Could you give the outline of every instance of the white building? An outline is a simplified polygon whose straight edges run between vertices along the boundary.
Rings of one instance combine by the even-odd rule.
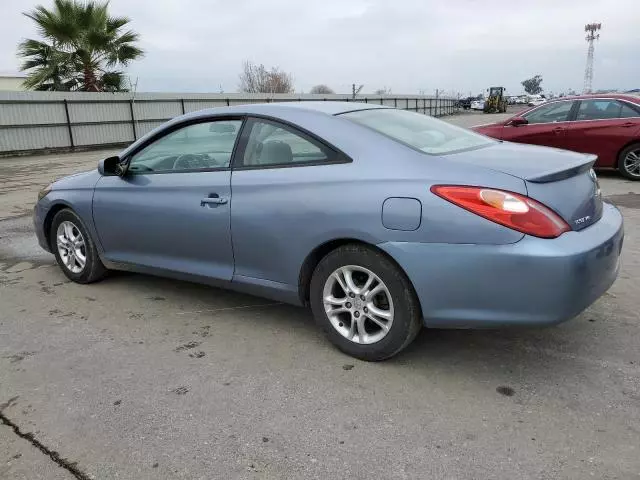
[[[0,91],[21,91],[26,90],[22,85],[26,77],[25,75],[16,74],[0,73]]]

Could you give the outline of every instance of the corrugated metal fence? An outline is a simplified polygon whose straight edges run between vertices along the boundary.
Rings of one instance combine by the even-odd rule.
[[[298,101],[356,101],[391,106],[435,116],[447,115],[457,112],[456,99],[423,96],[359,95],[355,100],[349,95],[243,94],[164,94],[140,93],[134,96],[129,93],[112,94],[108,93],[62,92],[0,92],[0,155],[7,155],[40,150],[67,149],[128,144],[170,119],[181,114],[207,108],[252,103]]]

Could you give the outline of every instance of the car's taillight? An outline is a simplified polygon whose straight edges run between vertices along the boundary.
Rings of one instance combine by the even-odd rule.
[[[569,225],[553,211],[544,205],[528,197],[516,193],[487,188],[467,186],[437,185],[431,187],[431,191],[446,200],[471,212],[497,223],[529,235],[545,238],[555,238],[565,232],[570,231]]]

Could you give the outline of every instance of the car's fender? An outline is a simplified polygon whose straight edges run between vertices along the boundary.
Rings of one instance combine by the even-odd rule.
[[[92,207],[94,188],[101,177],[96,169],[62,178],[51,185],[51,191],[38,202],[39,218],[42,223],[41,227],[45,235],[49,236],[48,229],[56,212],[64,208],[70,208],[79,216],[95,243],[99,253],[103,253],[93,218]]]

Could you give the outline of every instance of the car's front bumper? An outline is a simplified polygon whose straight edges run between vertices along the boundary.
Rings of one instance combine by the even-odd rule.
[[[45,251],[51,252],[51,248],[47,241],[44,229],[45,227],[45,221],[46,215],[48,211],[48,207],[43,206],[42,202],[38,201],[34,207],[33,215],[33,219],[34,229],[39,244]]]
[[[431,327],[476,328],[512,325],[538,325],[558,323],[576,316],[599,298],[615,282],[619,269],[619,258],[624,235],[622,215],[613,205],[605,204],[602,218],[595,224],[581,231],[568,232],[555,239],[543,239],[527,236],[517,243],[505,245],[440,244],[391,242],[379,245],[401,265],[413,283],[420,301],[426,325]]]

